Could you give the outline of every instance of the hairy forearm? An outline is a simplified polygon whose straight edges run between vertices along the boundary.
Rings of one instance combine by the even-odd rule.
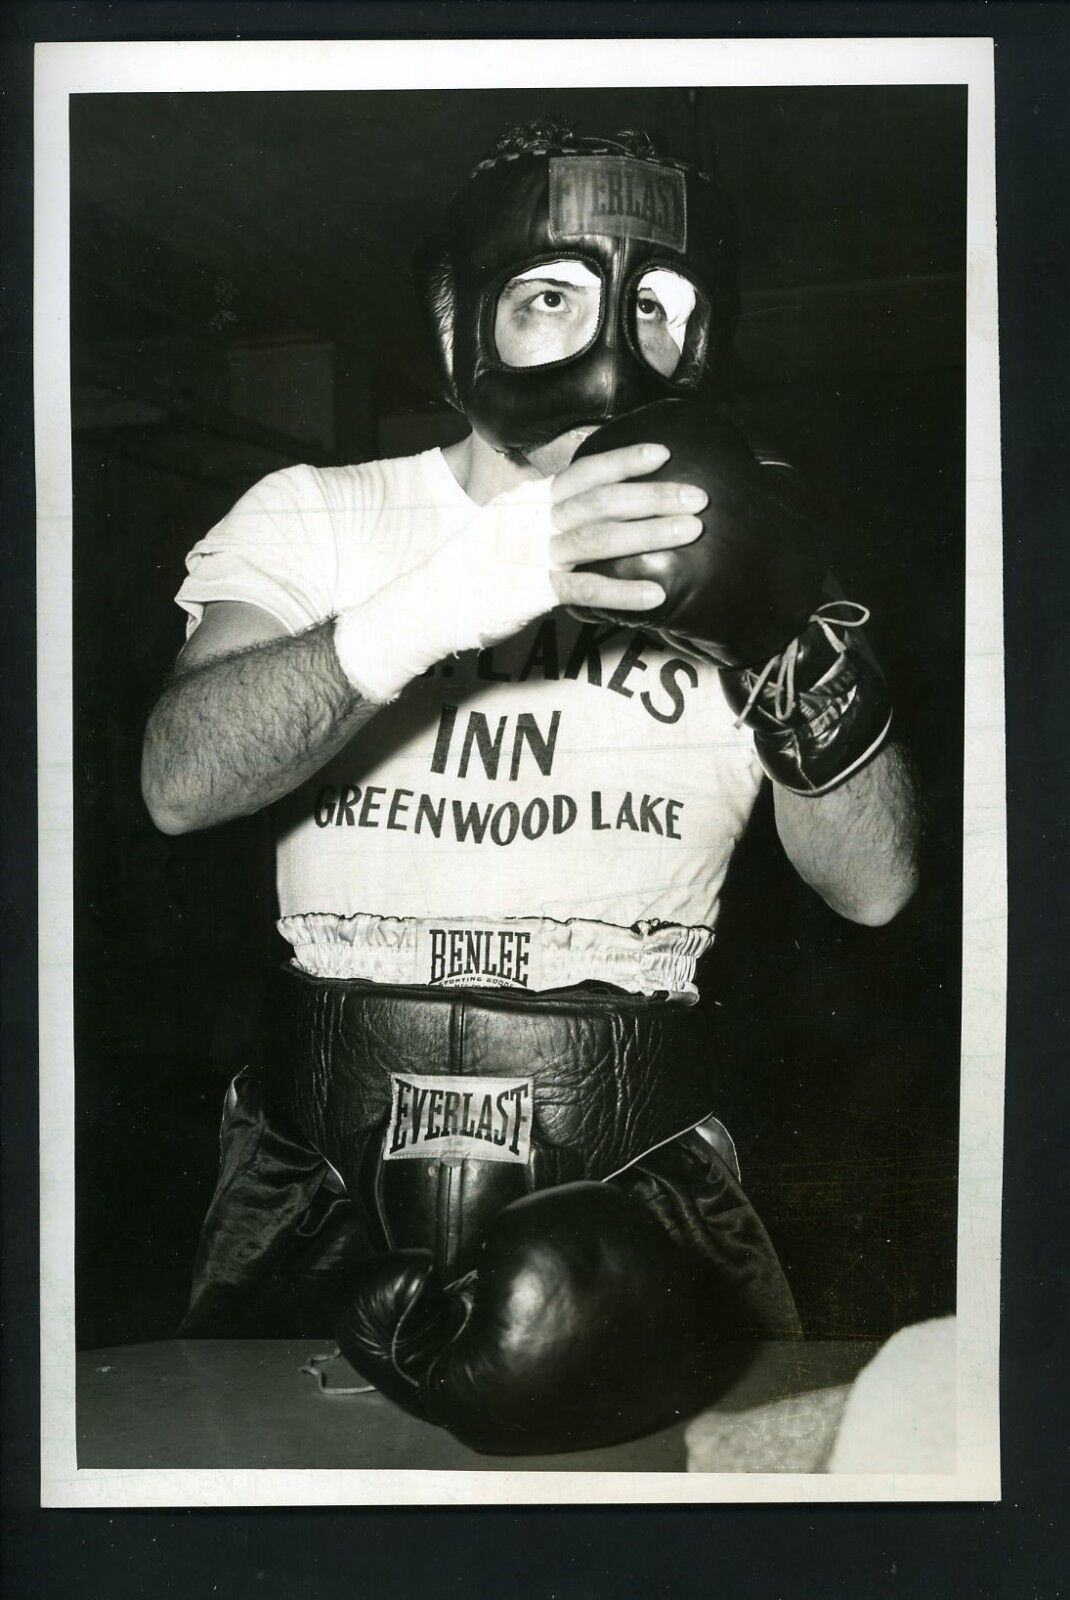
[[[917,885],[919,809],[915,786],[908,761],[900,745],[890,744],[848,781],[822,797],[801,796],[774,784],[776,822],[781,842],[798,873],[836,912],[853,921],[878,926],[891,920],[911,898]]]
[[[149,717],[143,749],[142,785],[146,803],[157,826],[167,833],[184,833],[250,814],[288,794],[322,766],[378,708],[360,698],[339,667],[332,642],[333,626],[330,620],[296,636],[276,639],[212,659],[172,677]]]

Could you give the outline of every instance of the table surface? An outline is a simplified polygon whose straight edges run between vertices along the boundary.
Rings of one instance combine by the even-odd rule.
[[[413,1418],[376,1392],[347,1397],[323,1395],[312,1378],[300,1370],[311,1355],[332,1349],[330,1340],[186,1340],[124,1346],[80,1353],[78,1360],[78,1466],[104,1468],[269,1468],[684,1472],[687,1468],[683,1421],[641,1440],[596,1450],[530,1457],[490,1456],[473,1452],[444,1431]],[[754,1359],[716,1404],[717,1412],[733,1412],[851,1381],[876,1348],[872,1341],[773,1341],[757,1348]],[[326,1370],[333,1387],[357,1381],[341,1359]]]

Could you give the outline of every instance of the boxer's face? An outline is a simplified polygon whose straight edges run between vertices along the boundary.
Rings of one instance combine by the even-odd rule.
[[[551,362],[563,362],[585,350],[597,335],[601,317],[601,282],[592,270],[575,261],[546,262],[510,279],[499,297],[494,318],[494,346],[503,366],[541,366]],[[639,356],[664,378],[671,378],[678,366],[697,301],[696,287],[684,276],[664,269],[643,273],[630,303],[630,338]],[[566,468],[583,441],[596,430],[593,421],[570,428],[546,444],[509,456],[532,465],[547,478]]]
[[[440,336],[439,353],[450,374],[452,401],[465,412],[479,437],[509,463],[551,475],[561,470],[594,426],[660,398],[695,391],[706,378],[711,329],[717,332],[732,294],[732,266],[721,201],[702,177],[676,164],[587,145],[563,152],[534,150],[481,164],[450,210],[445,244],[429,279],[430,305]]]
[[[602,331],[603,282],[597,274],[582,261],[566,259],[538,264],[510,278],[498,294],[493,321],[494,358],[505,369],[528,369],[558,365],[582,354]],[[639,361],[663,378],[673,378],[681,362],[692,316],[703,314],[696,285],[682,274],[666,268],[654,268],[640,274],[630,286],[623,315],[625,339]],[[620,342],[615,329],[612,342]]]
[[[621,309],[621,290],[588,264],[572,257],[540,262],[509,277],[499,291],[493,306],[492,358],[502,370],[519,372],[565,368],[599,342],[622,353],[625,365],[634,360],[663,377],[671,378],[681,362],[689,327],[700,297],[695,285],[682,274],[662,267],[635,274]],[[568,465],[576,448],[593,430],[596,423],[577,422],[549,442],[504,451],[514,465],[530,464],[545,475],[554,475]],[[606,367],[592,390],[592,404],[605,405]],[[622,326],[605,329],[607,310],[621,320]]]

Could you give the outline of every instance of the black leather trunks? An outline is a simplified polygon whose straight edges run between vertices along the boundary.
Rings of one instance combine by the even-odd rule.
[[[715,1100],[708,1018],[699,1007],[681,1001],[582,988],[535,995],[374,985],[359,980],[314,978],[288,967],[274,987],[262,1080],[266,1104],[332,1165],[365,1213],[377,1248],[430,1248],[442,1271],[464,1270],[486,1223],[501,1207],[525,1193],[582,1178],[607,1179],[710,1115]]]

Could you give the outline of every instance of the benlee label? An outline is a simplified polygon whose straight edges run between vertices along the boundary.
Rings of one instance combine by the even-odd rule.
[[[683,252],[687,242],[685,177],[683,171],[628,157],[605,155],[549,159],[549,185],[550,237],[556,240],[596,233],[646,240]]]
[[[468,986],[527,989],[530,985],[531,931],[505,926],[467,922],[459,925],[432,925],[420,928],[417,937],[418,981],[445,988]]]
[[[392,1073],[392,1103],[390,1121],[384,1144],[384,1159],[468,1159],[525,1164],[530,1155],[533,1090],[532,1078],[421,1076]]]

